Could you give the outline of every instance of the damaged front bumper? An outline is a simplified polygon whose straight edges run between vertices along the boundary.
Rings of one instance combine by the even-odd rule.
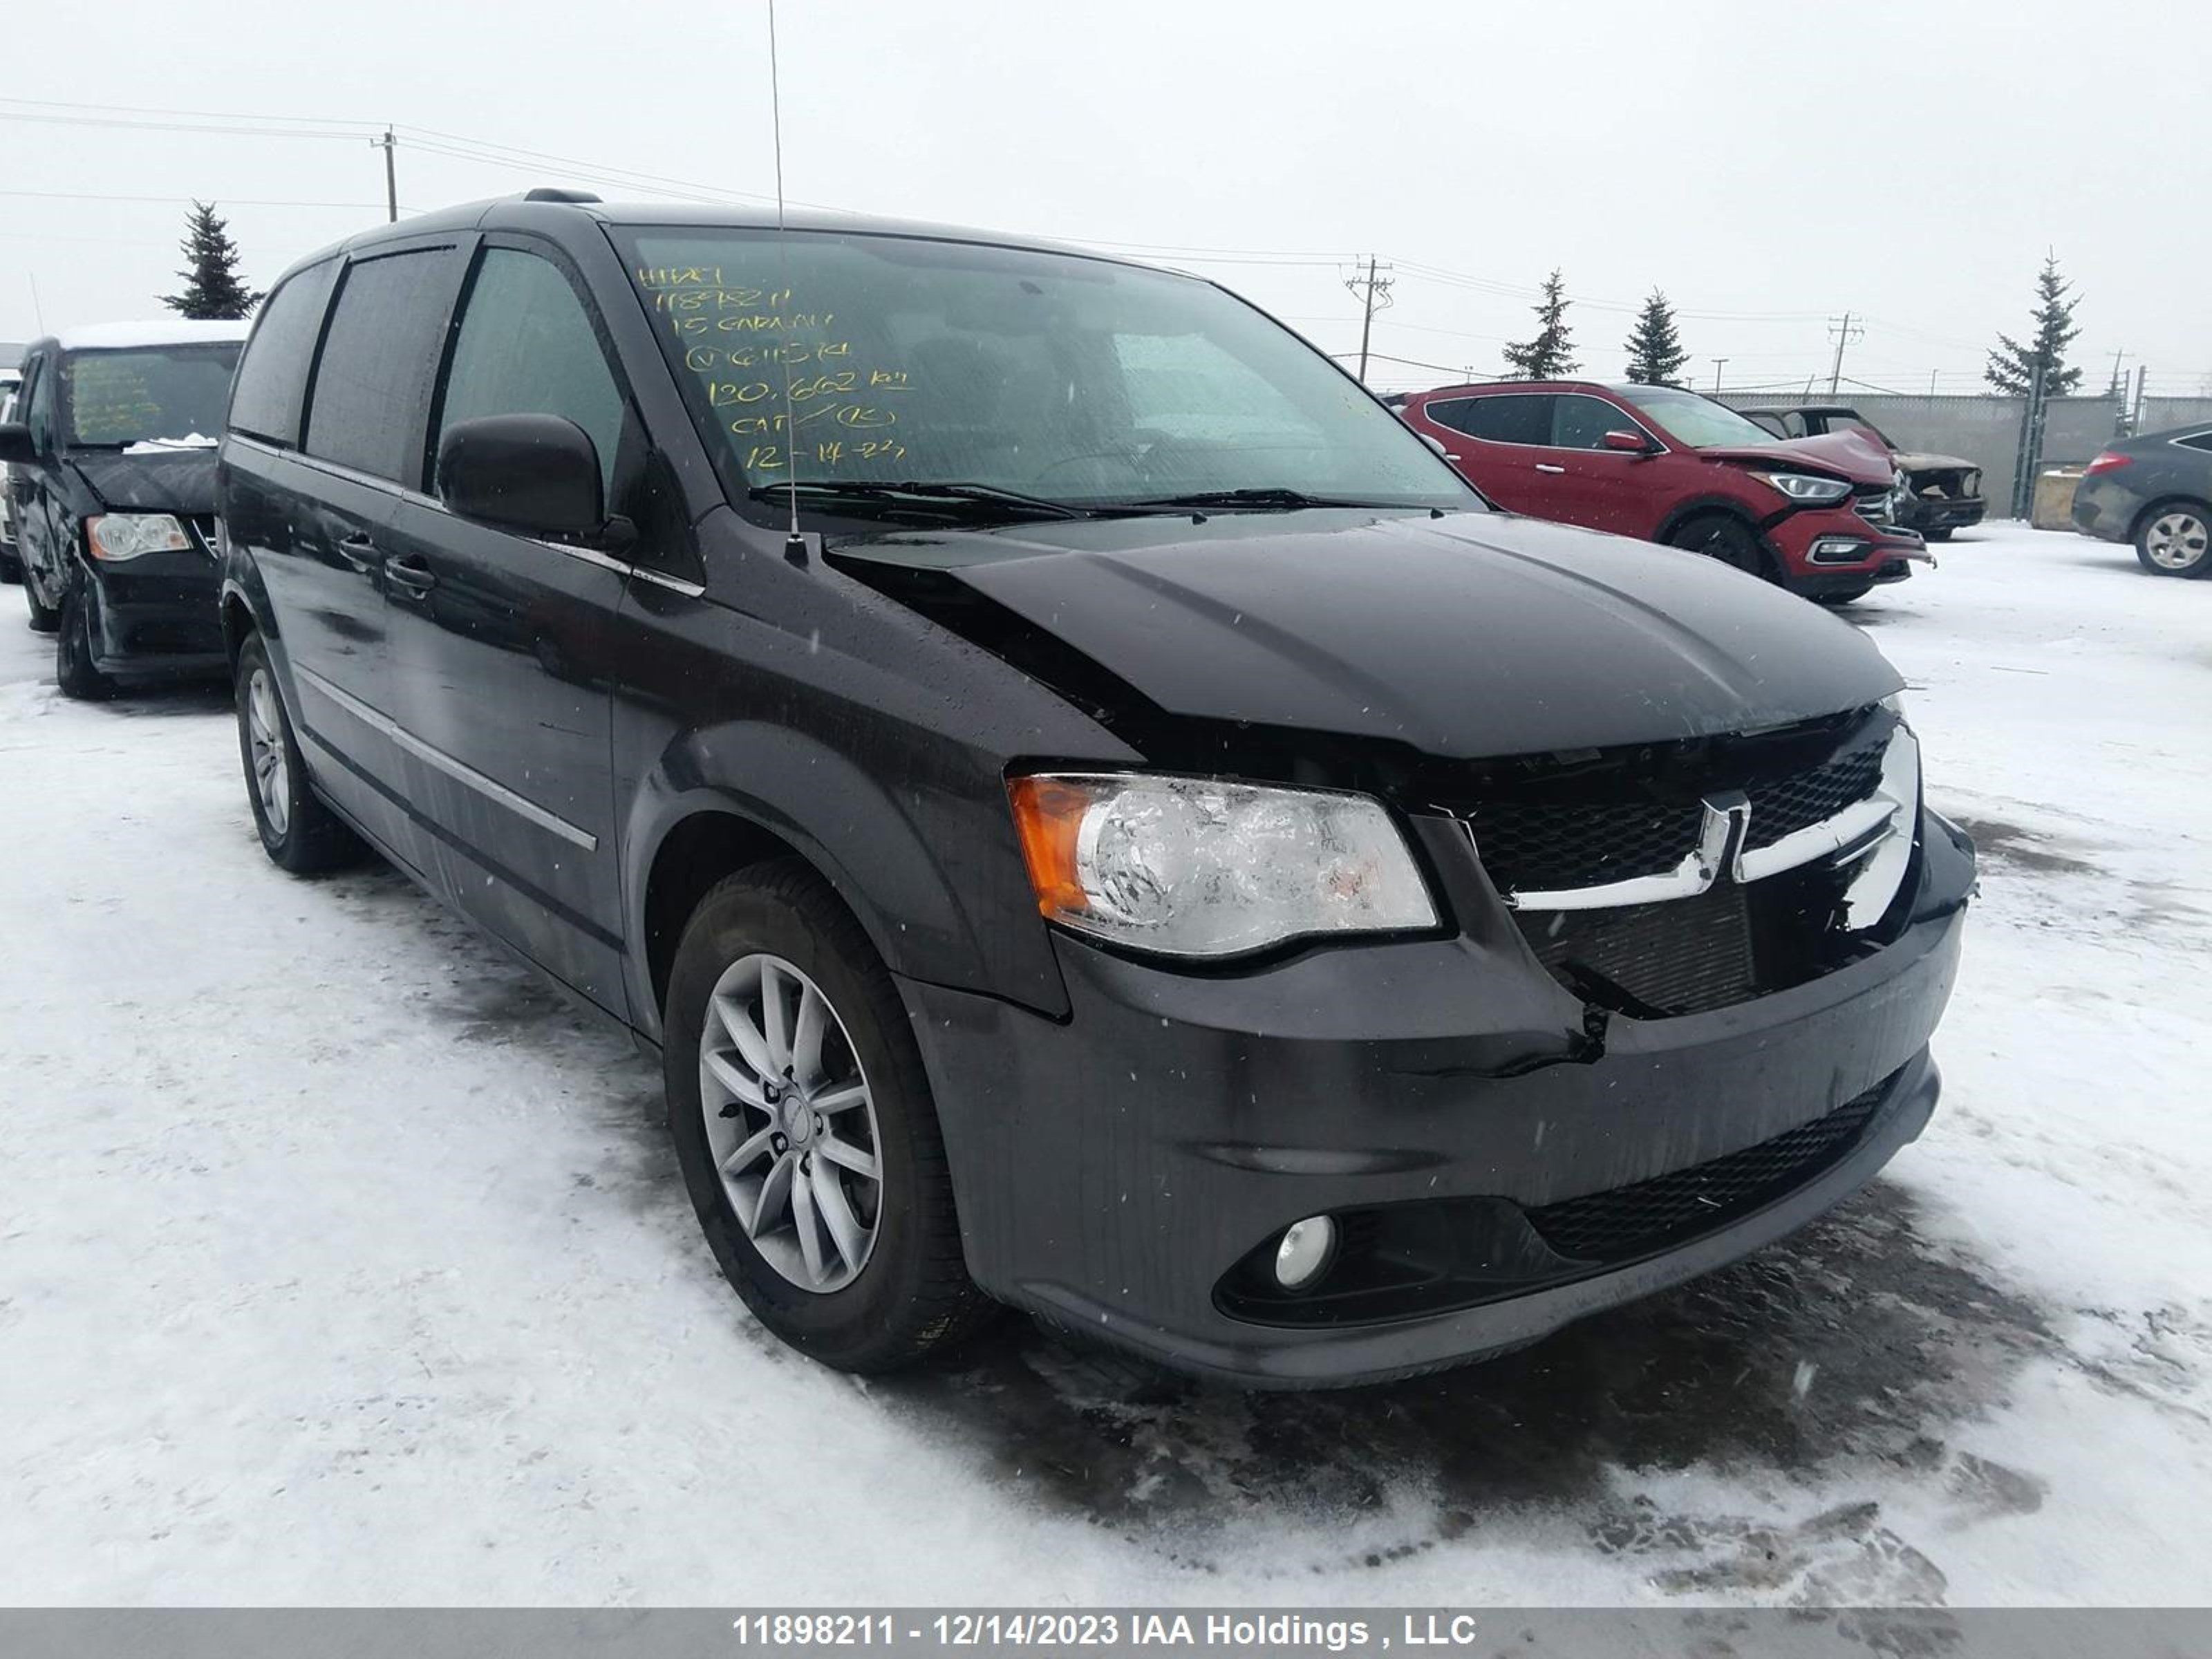
[[[901,982],[937,1093],[971,1273],[999,1298],[1182,1370],[1249,1385],[1293,1388],[1379,1381],[1522,1346],[1574,1320],[1711,1270],[1805,1224],[1866,1182],[1926,1123],[1939,1087],[1927,1044],[1951,992],[1974,860],[1964,836],[1924,812],[1912,889],[1891,943],[1808,983],[1705,1013],[1644,1021],[1588,1009],[1544,970],[1469,857],[1455,866],[1451,830],[1416,822],[1461,927],[1455,937],[1310,951],[1262,969],[1196,975],[1121,957],[1064,935],[1055,940],[1073,1013],[1058,1023],[996,1000],[913,981]],[[1338,1221],[1339,1259],[1306,1296],[1286,1295],[1261,1271],[1285,1227],[1319,1214]]]

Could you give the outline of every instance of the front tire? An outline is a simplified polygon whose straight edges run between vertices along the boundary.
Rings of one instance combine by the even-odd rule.
[[[368,848],[313,793],[261,636],[251,634],[238,653],[234,684],[240,751],[251,809],[264,851],[278,866],[298,876],[321,873],[356,865],[368,855]]]
[[[758,1320],[781,1340],[830,1367],[854,1372],[882,1372],[914,1364],[969,1332],[989,1307],[966,1273],[945,1147],[918,1048],[895,988],[864,932],[820,876],[795,858],[761,865],[726,878],[707,893],[686,928],[671,972],[662,1048],[670,1124],[680,1166],[704,1234],[726,1277]]]
[[[1710,557],[1753,576],[1774,580],[1774,572],[1755,532],[1741,520],[1724,514],[1709,514],[1684,522],[1668,538],[1672,545]]]
[[[97,668],[90,629],[90,615],[82,586],[76,586],[65,595],[57,619],[56,676],[58,687],[64,696],[82,701],[105,701],[116,696],[118,688],[114,680]]]
[[[1924,540],[1931,543],[1946,542],[1951,540],[1954,532],[1954,526],[1930,526],[1921,532]]]
[[[1816,602],[1826,606],[1838,606],[1853,603],[1863,598],[1871,592],[1875,584],[1871,581],[1830,590],[1811,595]]]
[[[2212,568],[2212,509],[2202,504],[2186,501],[2161,503],[2143,515],[2134,539],[2138,558],[2144,569],[2155,575],[2184,578],[2201,577]]]

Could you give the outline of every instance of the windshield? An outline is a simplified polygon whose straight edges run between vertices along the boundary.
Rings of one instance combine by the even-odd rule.
[[[243,342],[226,341],[209,343],[76,352],[63,361],[60,372],[60,408],[65,442],[75,447],[106,447],[198,437],[213,440],[222,431],[231,378]]]
[[[1775,434],[1718,402],[1696,393],[1668,388],[1631,386],[1613,388],[1616,393],[1684,443],[1697,447],[1744,445],[1768,445],[1777,441]]]
[[[770,231],[682,228],[632,233],[624,252],[733,498],[797,477],[803,484],[963,484],[1081,507],[1260,491],[1398,506],[1480,511],[1480,500],[1418,437],[1323,356],[1244,303],[1200,280],[1076,257],[894,236],[793,232],[781,248]]]

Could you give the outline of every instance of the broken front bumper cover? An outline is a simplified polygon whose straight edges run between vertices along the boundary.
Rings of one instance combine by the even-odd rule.
[[[1000,1299],[1182,1370],[1255,1386],[1305,1387],[1383,1380],[1520,1346],[1571,1321],[1719,1267],[1808,1223],[1869,1180],[1927,1121],[1939,1087],[1927,1044],[1952,988],[1973,861],[1964,838],[1928,814],[1907,920],[1893,942],[1809,983],[1705,1013],[1659,1020],[1597,1019],[1539,966],[1495,895],[1476,885],[1447,894],[1465,925],[1457,938],[1309,951],[1260,970],[1182,974],[1057,938],[1073,1014],[1058,1024],[984,996],[902,981],[938,1095],[971,1272]],[[1427,1299],[1346,1297],[1319,1319],[1249,1295],[1249,1264],[1292,1223],[1312,1215],[1363,1217],[1474,1204],[1501,1231],[1496,1258]],[[1511,1219],[1751,1152],[1856,1104],[1850,1136],[1797,1181],[1632,1260],[1514,1257]]]

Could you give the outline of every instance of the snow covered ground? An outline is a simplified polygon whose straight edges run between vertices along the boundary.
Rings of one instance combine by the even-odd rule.
[[[1296,1397],[1123,1389],[1024,1328],[1007,1328],[945,1373],[864,1386],[793,1358],[751,1325],[699,1241],[658,1121],[655,1074],[386,872],[301,884],[266,864],[250,830],[224,699],[192,691],[87,708],[57,697],[49,643],[0,615],[0,1593],[9,1602],[741,1602],[1001,1601],[2197,1602],[2212,1589],[2212,586],[2148,579],[2126,550],[2004,526],[1945,549],[1942,568],[1854,608],[1915,686],[1931,797],[1982,842],[1984,878],[1960,988],[1938,1047],[1949,1088],[1932,1128],[1865,1196],[1783,1249],[1488,1366],[1382,1391]]]

